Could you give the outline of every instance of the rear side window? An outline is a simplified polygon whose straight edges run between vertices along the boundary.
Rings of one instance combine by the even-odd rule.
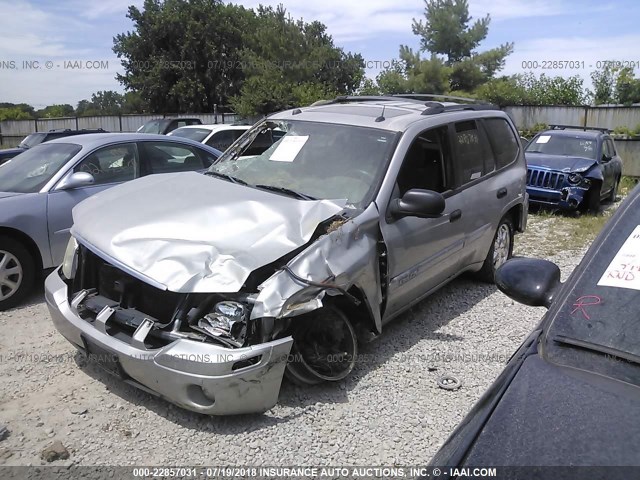
[[[603,142],[604,152],[608,158],[612,158],[615,154],[615,150],[613,146],[613,142],[609,139],[607,139]]]
[[[491,172],[495,169],[494,161],[485,137],[478,127],[476,120],[454,123],[453,130],[453,145],[455,154],[454,163],[456,182],[457,187],[461,186],[478,179]]]
[[[244,133],[244,130],[224,130],[214,133],[212,136],[206,143],[206,144],[219,150],[224,152],[228,147]]]
[[[484,120],[489,140],[495,159],[497,169],[503,168],[513,162],[517,157],[519,148],[517,136],[506,120],[501,118],[491,118]]]

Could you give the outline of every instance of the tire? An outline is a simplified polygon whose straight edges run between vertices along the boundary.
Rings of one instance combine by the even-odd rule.
[[[325,382],[333,382],[341,380],[348,376],[353,369],[357,360],[358,344],[355,330],[344,313],[336,307],[328,306],[321,309],[293,319],[294,327],[292,334],[294,341],[291,352],[291,357],[285,369],[285,375],[292,382],[299,385],[313,385]]]
[[[609,202],[613,204],[616,201],[619,187],[620,180],[619,176],[615,181],[614,185],[610,193],[608,198]]]
[[[489,283],[495,283],[495,274],[498,268],[508,260],[512,256],[514,241],[514,228],[511,218],[505,216],[500,221],[490,248],[486,258],[481,269],[477,274],[478,278],[483,281]]]
[[[0,311],[8,309],[13,307],[20,303],[31,290],[36,276],[34,259],[27,249],[20,243],[12,238],[4,236],[0,236]]]
[[[600,209],[601,199],[601,183],[597,183],[587,192],[587,196],[585,200],[586,204],[586,209],[591,212],[598,213]]]

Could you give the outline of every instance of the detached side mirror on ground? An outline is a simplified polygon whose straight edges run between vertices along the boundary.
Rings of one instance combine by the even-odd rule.
[[[74,172],[69,176],[64,179],[58,187],[57,190],[66,190],[78,188],[92,185],[95,181],[93,175],[87,172]]]
[[[402,198],[393,200],[390,206],[390,212],[393,217],[397,219],[407,216],[412,216],[422,218],[436,218],[440,216],[445,208],[445,199],[441,194],[434,191],[418,189],[411,189],[404,194]]]
[[[552,262],[546,260],[521,257],[509,259],[496,273],[496,285],[504,294],[524,305],[549,307],[558,288],[561,284],[560,279],[560,268]]]

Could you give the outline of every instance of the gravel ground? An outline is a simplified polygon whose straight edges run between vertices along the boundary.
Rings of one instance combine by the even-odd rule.
[[[54,465],[284,465],[414,465],[427,463],[462,418],[501,371],[506,361],[538,322],[545,310],[518,305],[491,286],[461,277],[390,324],[381,337],[360,348],[363,360],[348,379],[337,384],[303,388],[284,382],[277,406],[265,414],[230,417],[208,417],[188,412],[120,382],[95,367],[84,364],[71,345],[56,332],[49,319],[41,291],[34,295],[27,305],[0,314],[0,426],[6,425],[11,433],[0,444],[0,465],[44,465],[41,450],[60,439],[71,455],[68,459],[54,461]],[[544,238],[561,228],[562,218],[548,220],[530,216],[528,233],[517,237],[516,254],[539,257]],[[587,246],[580,246],[550,259],[559,264],[565,277],[579,262]],[[464,385],[457,391],[441,390],[436,383],[437,376],[447,373],[457,376]]]

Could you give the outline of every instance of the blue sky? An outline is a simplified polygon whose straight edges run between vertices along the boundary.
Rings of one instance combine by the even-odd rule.
[[[39,108],[56,103],[69,103],[73,105],[99,90],[122,90],[114,75],[122,71],[118,60],[112,52],[113,36],[132,29],[132,25],[125,15],[129,4],[141,5],[143,0],[0,0],[0,9],[3,13],[3,24],[0,30],[0,101],[29,103]],[[490,13],[492,19],[488,37],[479,49],[490,48],[509,41],[515,42],[515,51],[508,59],[503,74],[523,73],[523,61],[535,61],[570,60],[586,67],[573,70],[534,70],[549,75],[581,75],[590,87],[589,72],[596,69],[599,61],[616,60],[635,62],[640,68],[640,2],[633,0],[620,0],[607,3],[598,1],[524,0],[469,0],[470,12],[475,19]],[[292,0],[260,1],[245,0],[237,2],[252,8],[260,3],[276,5],[282,2],[294,18],[323,21],[337,44],[347,51],[360,52],[371,67],[395,59],[400,43],[418,48],[420,40],[411,33],[411,18],[423,18],[424,4],[422,0],[370,0],[366,2],[343,0]],[[93,69],[65,69],[65,62],[81,61],[84,65],[87,60],[102,62]],[[24,69],[22,61],[39,61],[39,69]],[[377,72],[377,68],[369,68],[367,74],[373,77]]]

